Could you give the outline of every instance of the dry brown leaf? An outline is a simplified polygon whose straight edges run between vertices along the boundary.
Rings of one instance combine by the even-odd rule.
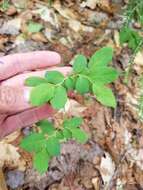
[[[1,150],[0,155],[0,167],[3,167],[5,163],[6,163],[11,166],[17,166],[18,162],[19,164],[20,154],[18,152],[18,148],[14,147],[13,145],[2,142],[0,142],[0,152]]]
[[[76,101],[71,99],[69,99],[66,104],[65,109],[61,111],[63,112],[63,111],[69,114],[70,115],[80,117],[82,112],[87,109],[86,108],[86,107],[80,104]]]
[[[112,159],[109,153],[107,152],[105,152],[105,157],[102,157],[100,167],[100,172],[105,185],[106,186],[107,184],[107,187],[109,183],[112,178],[113,175],[115,170],[115,164]]]
[[[87,0],[83,2],[82,1],[81,7],[85,8],[83,7],[89,7],[91,9],[95,9],[97,5],[100,1],[101,0]]]

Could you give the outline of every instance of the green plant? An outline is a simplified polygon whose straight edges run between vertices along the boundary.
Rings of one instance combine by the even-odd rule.
[[[0,4],[1,9],[4,11],[5,11],[9,8],[10,4],[9,5],[9,0],[3,0]]]
[[[104,105],[115,108],[116,106],[116,101],[112,91],[107,85],[114,81],[118,78],[118,74],[117,70],[107,64],[112,61],[113,52],[112,48],[108,47],[104,47],[97,51],[90,59],[88,64],[86,57],[82,55],[77,55],[74,60],[73,67],[73,71],[68,77],[64,77],[60,72],[56,71],[47,71],[44,78],[36,77],[31,77],[26,80],[25,83],[28,86],[34,87],[31,93],[30,100],[33,106],[40,106],[49,101],[52,107],[56,109],[60,109],[64,107],[67,101],[67,91],[74,90],[79,93],[83,95],[87,93],[94,94],[97,100]]]
[[[54,0],[48,0],[49,5],[51,6],[53,1]]]
[[[133,63],[134,63],[134,59],[137,53],[143,46],[143,38],[137,30],[133,29],[132,24],[133,22],[137,22],[142,28],[143,24],[143,1],[141,0],[129,0],[129,1],[124,11],[124,17],[125,15],[124,23],[120,31],[120,41],[121,45],[126,44],[132,51],[132,55],[128,65],[128,67],[125,73],[125,83],[128,83],[129,76],[131,72]]]
[[[39,23],[31,21],[28,23],[27,29],[28,27],[28,32],[32,33],[36,33],[41,31],[43,29],[43,25]]]
[[[139,52],[139,49],[138,47],[140,47],[139,43],[140,45],[140,43],[143,39],[138,33],[138,32],[126,26],[124,27],[122,27],[120,31],[120,42],[122,46],[123,44],[127,43],[129,48],[133,50],[133,52],[136,51],[137,47]]]
[[[23,139],[21,143],[21,147],[27,151],[33,153],[34,157],[34,168],[38,170],[41,173],[46,172],[48,168],[48,163],[53,156],[56,156],[60,154],[60,143],[65,142],[70,139],[74,139],[78,141],[80,143],[85,143],[88,139],[88,137],[86,133],[81,129],[79,127],[82,123],[82,118],[74,117],[70,119],[66,119],[63,123],[61,127],[60,125],[59,128],[55,128],[53,124],[53,123],[50,122],[46,120],[41,121],[37,123],[38,128],[40,132],[33,132],[28,136],[24,139]]]
[[[68,96],[67,92],[71,90],[81,94],[81,95],[88,94],[93,94],[99,102],[106,106],[114,108],[116,107],[116,100],[112,91],[108,86],[111,83],[117,79],[119,74],[116,69],[108,65],[112,60],[113,52],[112,48],[108,47],[104,47],[99,50],[87,61],[86,57],[80,54],[76,56],[73,62],[73,72],[69,76],[65,77],[60,72],[56,71],[47,71],[44,78],[37,77],[37,76],[26,79],[25,84],[28,86],[33,87],[30,98],[31,104],[34,106],[40,106],[46,103],[50,103],[53,108],[58,110],[64,107],[67,101]],[[53,124],[46,121],[40,121],[37,125],[40,129],[40,133],[33,133],[22,141],[21,146],[26,150],[34,153],[34,165],[36,169],[42,173],[46,171],[48,167],[48,162],[52,156],[57,156],[60,152],[60,142],[62,142],[71,139],[75,139],[81,143],[85,143],[87,140],[87,136],[85,132],[79,128],[82,122],[82,118],[70,118],[72,119],[65,120],[62,125],[58,129],[54,128]]]
[[[127,25],[129,25],[131,20],[133,20],[141,24],[142,26],[143,24],[143,1],[141,0],[129,0],[128,4],[125,10],[126,22]]]

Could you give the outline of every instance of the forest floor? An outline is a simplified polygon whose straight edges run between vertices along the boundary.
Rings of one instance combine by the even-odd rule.
[[[84,100],[81,96],[77,95],[70,101],[70,113],[75,116],[81,116],[85,119],[83,127],[89,135],[90,139],[86,145],[81,145],[74,142],[70,141],[62,146],[62,154],[51,161],[48,172],[42,176],[32,168],[32,159],[30,155],[22,150],[18,146],[22,136],[29,130],[29,126],[22,131],[18,131],[5,138],[0,144],[0,165],[4,166],[0,173],[0,183],[6,183],[2,190],[10,189],[19,190],[103,190],[139,190],[143,189],[143,125],[139,119],[137,108],[137,100],[139,90],[137,80],[141,72],[143,57],[143,53],[140,52],[136,57],[131,78],[130,79],[128,85],[124,84],[122,76],[111,86],[116,96],[118,104],[115,110],[103,106],[94,99],[88,99]],[[10,0],[8,8],[0,11],[0,56],[21,52],[25,52],[37,50],[53,50],[59,52],[62,57],[62,64],[68,65],[73,58],[78,53],[82,53],[88,57],[101,47],[106,46],[111,46],[114,50],[113,66],[120,71],[124,71],[130,59],[131,53],[127,47],[121,47],[119,40],[119,30],[122,25],[122,8],[126,3],[121,0],[115,0],[111,2],[110,0],[88,0],[84,1],[76,0],[62,0],[64,1],[54,0],[50,7],[47,1],[35,0]],[[35,33],[29,33],[27,25],[31,21],[38,23],[43,26],[42,30]],[[56,119],[62,119],[62,115],[58,114]],[[1,176],[4,175],[5,179]]]

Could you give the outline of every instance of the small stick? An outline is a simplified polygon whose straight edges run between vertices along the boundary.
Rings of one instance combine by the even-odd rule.
[[[0,190],[8,190],[7,187],[4,176],[2,169],[1,167],[0,170]]]

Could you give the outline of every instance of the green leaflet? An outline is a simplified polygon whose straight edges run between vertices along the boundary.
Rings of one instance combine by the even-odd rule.
[[[113,49],[110,47],[104,47],[95,52],[90,59],[89,64],[89,68],[92,70],[97,69],[95,68],[99,66],[103,67],[106,66],[112,61],[113,53]]]
[[[65,139],[66,137],[66,140],[71,139],[72,135],[71,131],[69,129],[65,128],[63,130],[63,135]]]
[[[43,120],[39,122],[38,121],[37,126],[39,126],[39,127],[44,134],[47,133],[48,135],[52,135],[55,131],[55,129],[53,125],[53,123],[52,123],[47,120]]]
[[[67,94],[65,88],[61,86],[60,86],[56,88],[55,91],[53,98],[51,100],[51,104],[54,109],[59,109],[64,108],[65,105],[67,101]]]
[[[32,87],[38,86],[39,85],[43,83],[48,83],[46,79],[40,77],[32,76],[34,77],[30,77],[25,80],[25,85]]]
[[[49,137],[46,143],[46,147],[48,152],[51,156],[56,156],[60,154],[60,145],[59,141],[56,137],[52,136],[50,137]]]
[[[30,23],[29,21],[28,28],[28,32],[32,33],[36,33],[41,31],[43,29],[43,25],[32,21]]]
[[[78,93],[83,94],[88,93],[90,88],[90,84],[89,80],[83,77],[84,76],[79,76],[77,79],[75,88]]]
[[[44,148],[46,141],[43,134],[37,133],[32,133],[32,134],[23,139],[20,146],[24,149],[30,152],[38,152],[42,150]]]
[[[114,95],[111,89],[107,87],[103,86],[99,86],[95,84],[93,84],[93,92],[95,95],[97,100],[104,105],[107,106],[115,108],[116,106],[116,100]]]
[[[82,118],[78,117],[72,117],[74,118],[64,120],[62,127],[58,129],[54,128],[53,123],[50,122],[46,120],[43,120],[37,123],[38,127],[40,127],[42,131],[42,133],[36,133],[34,132],[23,140],[22,139],[21,146],[21,147],[29,152],[32,152],[34,156],[33,165],[34,163],[34,168],[42,174],[47,171],[48,167],[48,164],[50,160],[53,156],[58,156],[60,153],[60,144],[61,142],[65,142],[67,140],[74,139],[78,141],[80,143],[85,143],[88,139],[88,137],[84,131],[79,128],[83,121]]]
[[[69,128],[74,128],[78,127],[82,124],[83,120],[81,117],[73,117],[73,118],[65,120],[63,124],[64,127]]]
[[[55,90],[54,86],[48,83],[47,84],[43,84],[39,85],[32,89],[30,99],[32,105],[35,106],[40,106],[44,104],[50,100],[54,95],[54,90]]]
[[[75,86],[75,82],[74,79],[73,79],[69,77],[70,78],[67,78],[64,82],[64,86],[65,86],[67,90],[73,90]]]
[[[116,69],[115,69],[111,67],[96,67],[94,71],[90,71],[90,73],[88,75],[90,79],[91,79],[93,83],[95,83],[99,85],[100,84],[108,84],[114,81],[118,78],[119,74]]]
[[[56,84],[63,82],[64,78],[63,74],[59,73],[61,72],[55,71],[47,71],[45,75],[45,77],[49,83]]]
[[[45,150],[47,149],[43,149],[43,150],[37,153],[35,153],[33,163],[35,169],[41,174],[42,174],[46,172],[48,168],[48,164],[50,159],[50,157],[47,151]]]
[[[88,135],[82,130],[78,128],[73,128],[71,129],[72,137],[80,143],[84,143],[83,144],[87,142],[88,138]]]
[[[79,56],[78,54],[74,60],[73,67],[73,71],[76,73],[80,73],[86,69],[87,67],[87,60],[85,56],[79,54]]]
[[[63,132],[59,130],[60,131],[56,131],[56,138],[60,141],[62,141],[64,139]]]

